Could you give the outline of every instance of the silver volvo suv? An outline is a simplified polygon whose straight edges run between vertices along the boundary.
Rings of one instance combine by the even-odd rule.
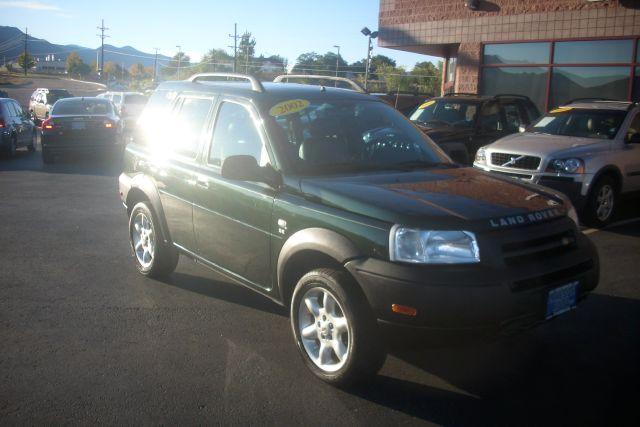
[[[552,188],[564,193],[571,199],[585,224],[601,228],[611,221],[621,194],[640,190],[640,109],[637,104],[628,102],[597,100],[577,100],[549,112],[529,127],[516,134],[510,135],[479,149],[474,162],[475,167],[498,174],[506,175]]]

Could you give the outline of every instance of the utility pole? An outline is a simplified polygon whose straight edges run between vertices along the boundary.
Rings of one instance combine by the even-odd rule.
[[[24,59],[23,64],[24,72],[24,76],[27,76],[28,60],[28,28],[25,28],[24,52]]]
[[[232,47],[234,51],[234,53],[233,72],[236,72],[237,62],[237,41],[239,37],[238,38],[237,31],[237,23],[234,23],[234,33],[233,35],[229,34],[229,38],[233,38],[234,42],[234,43],[233,47],[231,46],[227,46],[230,48]]]
[[[110,36],[106,35],[105,36],[105,31],[110,29],[104,26],[104,19],[102,19],[101,22],[101,26],[96,28],[101,31],[101,35],[97,35],[101,38],[101,44],[100,65],[99,74],[100,80],[103,80],[104,58],[104,39]]]
[[[179,45],[177,45],[178,51],[177,55],[178,59],[177,70],[177,80],[180,80],[180,76],[181,58],[181,46]]]
[[[337,78],[338,76],[339,65],[340,51],[340,46],[338,45],[334,45],[333,47],[337,48],[336,66],[335,75]],[[338,81],[334,82],[334,86],[337,87],[337,82]]]
[[[158,51],[159,50],[158,48],[154,48],[155,50],[154,68],[153,75],[153,82],[156,83],[157,69]]]

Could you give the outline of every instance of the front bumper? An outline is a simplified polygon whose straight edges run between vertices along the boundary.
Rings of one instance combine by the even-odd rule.
[[[589,239],[577,231],[575,246],[571,250],[542,261],[524,262],[515,266],[478,264],[461,266],[420,266],[395,263],[371,258],[351,261],[345,265],[359,284],[379,320],[391,324],[439,330],[500,330],[530,326],[545,319],[548,292],[552,289],[578,280],[578,300],[584,299],[587,293],[597,286],[599,278],[599,265],[597,252]],[[417,308],[417,315],[412,317],[396,313],[391,310],[392,303]]]

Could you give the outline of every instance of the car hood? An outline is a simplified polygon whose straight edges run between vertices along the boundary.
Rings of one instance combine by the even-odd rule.
[[[403,172],[391,172],[323,178],[304,178],[300,180],[300,190],[307,196],[327,205],[394,224],[421,227],[455,227],[473,231],[477,230],[520,225],[547,220],[566,215],[566,207],[560,194],[532,184],[517,182],[508,178],[493,175],[471,168],[449,168]]]
[[[588,150],[598,146],[606,146],[612,141],[599,139],[575,137],[540,134],[526,132],[526,133],[515,134],[504,137],[485,147],[493,152],[503,152],[519,154],[525,154],[543,157],[567,151],[579,151]]]

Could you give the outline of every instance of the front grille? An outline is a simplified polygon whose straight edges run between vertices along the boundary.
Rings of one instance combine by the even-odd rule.
[[[491,163],[496,166],[529,170],[537,170],[540,164],[541,159],[538,157],[524,155],[505,153],[491,153]]]
[[[539,276],[518,281],[511,284],[511,288],[514,292],[518,292],[543,287],[549,285],[561,284],[571,280],[582,274],[586,273],[594,267],[594,262],[590,260],[567,268]]]
[[[530,180],[534,177],[531,175],[522,174],[516,173],[506,172],[502,171],[492,170],[491,173],[509,176],[515,178],[529,180]]]
[[[502,245],[502,252],[504,261],[507,266],[511,266],[538,261],[542,261],[546,258],[556,256],[570,251],[576,249],[576,238],[573,230],[568,230],[562,232],[553,234],[524,241],[513,242]]]

